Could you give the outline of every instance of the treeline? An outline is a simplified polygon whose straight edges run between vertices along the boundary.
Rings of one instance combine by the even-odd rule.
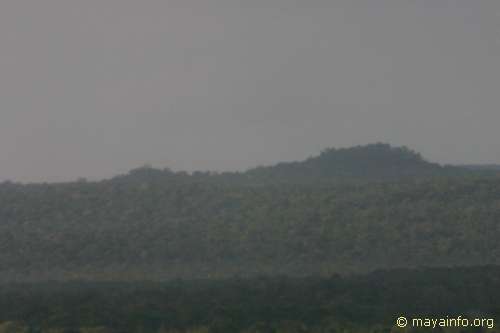
[[[94,278],[103,279],[160,279],[180,277],[215,277],[269,275],[283,274],[297,276],[312,274],[324,276],[336,272],[368,271],[376,268],[491,264],[500,263],[500,178],[459,178],[410,182],[327,185],[234,186],[211,184],[169,184],[148,180],[131,184],[122,182],[74,183],[55,185],[0,185],[0,276],[3,280],[14,279]]]
[[[477,267],[470,268],[403,270],[380,271],[369,274],[348,277],[334,276],[322,279],[314,277],[295,279],[285,277],[244,279],[206,280],[180,280],[161,283],[146,282],[124,283],[96,283],[88,282],[28,284],[14,284],[0,287],[0,322],[18,322],[17,327],[29,328],[31,332],[59,328],[58,332],[78,332],[80,327],[88,327],[83,332],[193,332],[233,333],[282,332],[286,333],[307,332],[313,333],[352,332],[404,332],[394,327],[396,319],[403,314],[408,318],[421,317],[441,318],[461,316],[465,318],[482,318],[493,319],[496,325],[500,314],[500,267]],[[499,332],[487,327],[474,329],[437,330],[443,332]],[[430,332],[435,330],[417,330],[414,332]]]
[[[146,166],[135,169],[125,175],[115,177],[114,180],[129,182],[140,181],[145,178],[153,178],[159,181],[168,181],[178,183],[190,183],[197,182],[226,184],[251,185],[287,184],[336,183],[348,181],[389,181],[427,178],[432,177],[453,177],[469,175],[494,175],[499,173],[498,169],[485,167],[455,166],[448,165],[444,166],[426,161],[420,154],[405,147],[394,147],[388,144],[378,143],[348,148],[331,148],[323,150],[319,155],[310,157],[303,161],[283,162],[270,166],[261,166],[242,172],[209,172],[197,171],[190,173],[182,171],[174,172],[168,168],[161,170]]]
[[[302,162],[284,163],[273,167],[253,169],[241,174],[177,173],[147,168],[134,169],[130,174],[99,182],[82,181],[56,184],[19,184],[6,182],[0,185],[0,280],[89,279],[117,279],[121,280],[217,277],[271,275],[303,276],[310,274],[326,276],[335,272],[360,272],[380,268],[492,264],[500,263],[500,176],[444,167],[424,161],[420,155],[408,149],[376,144],[362,147],[326,150],[321,155]]]

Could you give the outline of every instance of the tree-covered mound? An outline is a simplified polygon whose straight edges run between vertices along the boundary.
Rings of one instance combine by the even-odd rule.
[[[443,167],[438,164],[428,162],[419,154],[405,147],[393,147],[387,144],[378,143],[369,145],[338,149],[332,148],[324,150],[321,154],[299,162],[286,162],[268,167],[260,167],[247,171],[248,175],[260,179],[288,181],[294,180],[349,179],[361,179],[380,180],[401,179],[413,177],[420,177],[450,173],[458,170],[448,167]]]
[[[311,274],[325,276],[335,272],[367,271],[379,268],[489,264],[500,264],[500,177],[475,175],[470,173],[380,181],[359,180],[338,182],[300,182],[249,181],[249,174],[262,171],[255,170],[235,175],[190,174],[141,168],[126,175],[99,182],[77,182],[54,184],[27,184],[3,183],[0,187],[0,279],[113,279],[122,280],[273,275],[303,276]],[[424,168],[444,169],[426,162],[407,149],[375,145],[370,147],[328,151],[301,164],[318,166],[356,160],[369,151],[381,151],[368,159],[371,165],[392,165],[396,168],[406,169],[402,165],[420,165]]]
[[[326,149],[317,156],[310,157],[303,161],[281,162],[271,166],[261,166],[242,172],[207,172],[197,171],[190,174],[182,171],[174,172],[167,168],[162,170],[146,166],[131,170],[128,174],[115,177],[114,181],[133,182],[140,181],[145,178],[160,180],[168,180],[172,182],[203,182],[252,185],[277,184],[298,184],[350,182],[355,181],[389,181],[427,178],[431,177],[475,175],[492,175],[498,173],[498,170],[487,168],[476,168],[452,166],[444,166],[426,161],[420,154],[405,147],[394,147],[388,144],[378,143],[368,145],[337,149],[333,148]]]

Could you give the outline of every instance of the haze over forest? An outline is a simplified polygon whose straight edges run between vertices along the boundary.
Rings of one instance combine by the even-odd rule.
[[[0,333],[265,333],[500,332],[500,36],[500,0],[464,0],[0,0]],[[439,327],[421,326],[413,319],[425,318],[425,322],[440,322]]]
[[[279,163],[273,166],[255,168],[243,173],[178,172],[143,167],[104,181],[25,185],[8,182],[0,183],[0,242],[2,249],[0,256],[0,281],[106,279],[131,281],[147,279],[252,277],[281,275],[294,276],[312,275],[328,276],[334,273],[366,272],[384,268],[500,264],[499,227],[499,170],[460,168],[428,162],[408,148],[379,143],[345,149],[328,149],[319,155],[302,161]]]
[[[302,161],[286,162],[236,173],[181,172],[144,166],[104,181],[25,184],[4,182],[0,186],[0,332],[128,333],[133,332],[162,333],[272,333],[389,332],[394,325],[395,314],[403,313],[411,317],[433,312],[441,316],[472,318],[482,315],[492,329],[500,313],[498,303],[500,252],[500,172],[497,168],[444,166],[427,161],[411,149],[380,143],[341,149],[331,148]],[[455,333],[459,331],[451,329],[442,332]]]
[[[249,2],[229,0],[150,0],[28,1],[4,0],[0,5],[0,180],[31,181],[53,181],[108,178],[144,164],[181,170],[238,170],[285,161],[302,160],[328,147],[347,147],[375,142],[388,142],[397,146],[404,145],[422,153],[427,159],[446,164],[500,163],[500,111],[499,20],[500,2],[459,0],[346,0],[336,1],[258,0]]]

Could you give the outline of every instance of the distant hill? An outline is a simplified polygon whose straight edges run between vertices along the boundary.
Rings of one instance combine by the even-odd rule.
[[[443,167],[436,163],[431,163],[423,159],[421,155],[405,147],[393,147],[388,144],[378,143],[348,148],[337,149],[333,148],[326,149],[319,156],[311,157],[304,161],[283,163],[268,167],[259,167],[248,171],[247,174],[252,177],[270,180],[306,180],[341,179],[389,180],[445,174],[450,169]]]
[[[377,144],[346,149],[329,149],[302,162],[283,163],[270,167],[256,168],[243,173],[187,173],[143,167],[112,179],[98,182],[79,181],[70,183],[25,185],[7,182],[0,184],[0,279],[111,279],[120,280],[267,275],[327,275],[337,272],[368,271],[379,268],[492,264],[500,264],[500,227],[500,177],[429,163],[408,149]]]
[[[337,149],[333,148],[326,149],[318,155],[309,158],[303,161],[283,162],[270,166],[261,166],[242,172],[195,172],[191,174],[184,172],[174,172],[169,169],[161,170],[146,166],[132,170],[126,175],[115,177],[113,181],[128,182],[140,182],[144,180],[168,181],[182,183],[202,182],[217,183],[247,184],[254,185],[292,183],[299,184],[325,182],[354,181],[386,181],[420,179],[431,177],[452,176],[477,173],[477,170],[452,166],[444,166],[424,160],[421,155],[405,147],[394,147],[388,144],[378,143],[368,145]]]

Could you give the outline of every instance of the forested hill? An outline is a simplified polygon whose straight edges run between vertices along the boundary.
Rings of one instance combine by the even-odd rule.
[[[369,145],[338,149],[332,148],[324,150],[319,156],[311,157],[304,161],[296,162],[281,163],[270,167],[260,167],[247,171],[247,175],[255,179],[290,181],[298,180],[357,179],[380,180],[390,180],[415,177],[450,174],[459,170],[450,167],[446,168],[434,163],[427,162],[417,153],[405,147],[393,147],[388,144],[377,143]]]
[[[242,172],[204,172],[198,171],[191,174],[184,172],[174,172],[169,169],[160,170],[149,167],[143,167],[132,170],[128,174],[115,177],[112,181],[137,183],[146,180],[166,181],[180,183],[206,182],[213,183],[257,185],[289,183],[287,184],[335,183],[349,181],[387,181],[420,179],[432,177],[473,175],[488,175],[495,174],[494,170],[474,169],[450,166],[444,166],[424,160],[421,155],[405,147],[393,147],[388,144],[378,143],[348,148],[337,149],[333,148],[327,149],[317,156],[311,157],[303,161],[289,162],[282,162],[272,166],[261,166]]]
[[[142,177],[140,181],[113,181],[23,185],[8,183],[0,184],[0,280],[45,279],[107,279],[120,280],[275,275],[304,276],[371,270],[376,268],[500,264],[500,177],[449,177],[400,182],[317,184],[274,184],[251,186],[234,184],[186,183]]]

